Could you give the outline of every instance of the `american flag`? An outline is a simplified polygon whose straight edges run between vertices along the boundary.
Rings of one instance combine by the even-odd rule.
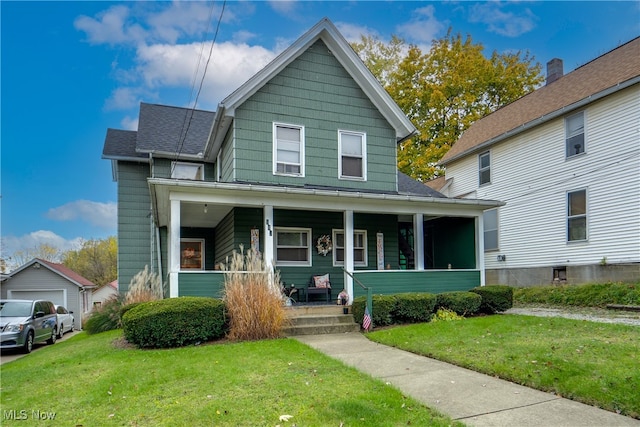
[[[371,326],[372,320],[368,307],[368,305],[365,306],[365,311],[362,326],[365,330],[369,330],[369,329]]]

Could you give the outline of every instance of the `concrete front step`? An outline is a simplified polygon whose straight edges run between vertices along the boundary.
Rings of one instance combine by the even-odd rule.
[[[360,330],[360,326],[355,322],[352,314],[343,314],[343,306],[330,306],[301,306],[289,308],[287,315],[290,321],[290,326],[283,329],[284,334],[288,336],[311,335],[339,333],[356,332]]]

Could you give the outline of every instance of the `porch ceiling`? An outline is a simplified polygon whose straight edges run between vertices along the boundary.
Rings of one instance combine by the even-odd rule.
[[[232,207],[223,205],[207,203],[207,212],[204,212],[205,203],[199,202],[181,202],[181,218],[180,222],[183,227],[196,227],[209,228],[214,227],[231,211]]]

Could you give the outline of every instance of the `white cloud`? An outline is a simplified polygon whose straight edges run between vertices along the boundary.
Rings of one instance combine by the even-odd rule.
[[[282,0],[272,0],[268,2],[272,9],[273,9],[277,12],[282,15],[287,15],[291,14],[295,12],[298,5],[296,1]]]
[[[136,117],[125,116],[121,121],[120,123],[123,129],[128,130],[134,130],[134,131],[138,130],[139,119],[136,115]]]
[[[2,236],[2,256],[8,261],[10,271],[33,258],[30,254],[37,253],[37,249],[43,245],[47,245],[57,249],[61,252],[80,249],[85,239],[78,237],[71,239],[66,239],[48,230],[38,230],[22,236]],[[16,256],[17,253],[22,253],[20,257]]]
[[[121,87],[115,89],[105,103],[105,110],[124,110],[134,108],[138,106],[141,100],[141,90],[133,87]]]
[[[379,32],[368,27],[360,25],[343,22],[336,22],[336,26],[340,32],[349,43],[357,42],[361,42],[361,36],[365,36],[380,37]]]
[[[435,8],[432,4],[424,7],[414,10],[414,14],[407,23],[397,26],[396,30],[401,37],[410,42],[414,42],[418,44],[430,44],[447,26],[435,17]]]
[[[147,33],[140,24],[129,21],[130,13],[130,8],[119,4],[97,14],[97,19],[85,16],[81,16],[76,19],[74,24],[77,29],[83,31],[87,34],[88,41],[93,44],[107,44],[112,45],[126,43],[137,43],[145,39]]]
[[[497,2],[486,2],[488,3],[477,4],[471,7],[470,12],[470,22],[477,22],[486,24],[488,31],[493,32],[508,37],[516,37],[533,30],[536,26],[536,16],[527,8],[516,13],[505,11],[504,8],[508,7],[505,3]]]
[[[117,225],[117,204],[113,202],[105,203],[83,200],[78,200],[49,210],[46,214],[48,218],[59,221],[73,221],[78,220],[89,223],[98,227],[115,229]]]

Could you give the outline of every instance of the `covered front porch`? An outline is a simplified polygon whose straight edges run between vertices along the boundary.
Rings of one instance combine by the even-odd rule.
[[[220,264],[226,264],[229,256],[241,246],[259,251],[269,267],[278,270],[285,286],[306,289],[315,275],[329,275],[331,286],[331,303],[335,304],[338,293],[344,289],[349,294],[349,300],[366,293],[363,286],[371,289],[374,294],[391,294],[403,292],[439,292],[469,289],[483,284],[484,271],[482,213],[485,208],[497,206],[497,202],[354,192],[300,188],[197,182],[179,182],[151,178],[152,197],[155,205],[154,220],[159,269],[168,280],[170,297],[187,296],[221,297],[224,279]],[[320,246],[320,240],[330,243],[330,248]]]

